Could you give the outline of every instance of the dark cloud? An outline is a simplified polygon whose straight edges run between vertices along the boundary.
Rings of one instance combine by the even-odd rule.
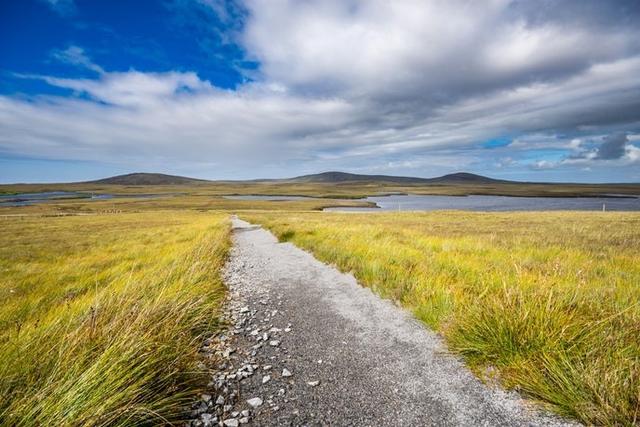
[[[626,134],[622,133],[611,135],[605,138],[605,140],[600,146],[597,151],[597,158],[607,160],[618,159],[624,156],[626,152],[625,148],[629,140]]]

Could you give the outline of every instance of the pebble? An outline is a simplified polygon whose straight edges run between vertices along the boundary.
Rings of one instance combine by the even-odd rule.
[[[201,419],[203,423],[204,426],[211,426],[217,419],[215,421],[213,415],[206,413],[201,415]]]
[[[262,405],[263,404],[263,400],[262,399],[258,397],[253,397],[255,398],[248,399],[247,402],[251,407],[256,408]]]
[[[308,385],[312,387],[315,387],[320,384],[320,381],[316,381],[318,380],[314,381],[311,381],[307,382]]]
[[[273,367],[270,365],[264,365],[263,368],[263,370],[267,371],[271,369]]]
[[[275,347],[279,346],[280,342],[279,340],[271,340],[269,343],[270,345]]]
[[[239,423],[239,421],[235,419],[231,418],[233,419],[227,419],[223,421],[223,424],[227,427],[238,427]]]
[[[240,424],[248,424],[249,420],[249,418],[247,417],[242,417],[244,418],[240,418],[239,421]]]
[[[284,368],[282,372],[282,376],[285,377],[291,377],[293,375],[288,369]]]
[[[268,375],[264,376],[263,376],[262,380],[262,384],[265,384],[272,378]]]

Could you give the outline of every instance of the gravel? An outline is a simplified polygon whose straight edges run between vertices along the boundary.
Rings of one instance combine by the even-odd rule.
[[[225,279],[230,291],[225,316],[230,326],[228,330],[211,338],[203,348],[204,355],[215,361],[208,394],[219,397],[193,404],[191,426],[203,425],[199,414],[210,413],[218,426],[244,424],[266,426],[284,425],[433,426],[572,426],[576,424],[543,412],[514,392],[507,392],[494,385],[488,387],[476,379],[457,357],[449,353],[440,337],[417,321],[407,312],[358,285],[354,278],[316,260],[313,256],[289,243],[278,243],[272,233],[234,218],[234,246],[225,270]],[[270,371],[268,375],[253,375],[254,371],[261,372]]]

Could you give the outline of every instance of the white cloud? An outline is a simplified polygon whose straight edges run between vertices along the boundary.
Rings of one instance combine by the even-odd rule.
[[[242,85],[237,91],[220,90],[191,72],[144,73],[139,71],[109,72],[93,62],[82,48],[74,45],[52,54],[56,59],[98,72],[97,79],[37,77],[56,87],[70,89],[76,97],[0,97],[0,152],[14,155],[141,164],[152,161],[162,165],[217,165],[209,176],[239,177],[240,169],[255,177],[341,168],[427,175],[475,166],[486,169],[496,166],[495,155],[476,148],[483,140],[501,135],[516,135],[513,143],[500,149],[501,169],[518,168],[523,164],[514,153],[547,148],[582,154],[582,158],[563,161],[541,159],[531,166],[544,170],[588,161],[586,141],[620,130],[632,130],[629,140],[634,142],[640,125],[640,28],[594,24],[588,19],[563,20],[533,19],[520,3],[500,0],[486,2],[438,1],[327,1],[247,0],[249,16],[240,39],[249,56],[261,62],[256,81]],[[628,143],[623,158],[596,162],[603,165],[630,165],[638,160],[638,148]],[[226,17],[219,1],[199,0],[212,7],[221,18]]]
[[[55,50],[50,54],[53,58],[61,62],[85,68],[93,71],[99,74],[103,74],[105,71],[102,67],[92,62],[86,54],[83,48],[73,45],[72,45],[63,50]]]

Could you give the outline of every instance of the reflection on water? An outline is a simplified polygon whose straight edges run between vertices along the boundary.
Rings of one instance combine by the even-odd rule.
[[[5,195],[0,195],[0,206],[25,206],[34,204],[59,200],[79,199],[86,200],[103,200],[117,198],[152,198],[169,197],[177,195],[176,193],[166,194],[130,194],[122,195],[85,193],[81,192],[55,191],[50,192],[28,193]]]
[[[446,210],[499,211],[532,211],[555,210],[579,210],[592,211],[603,210],[603,204],[607,211],[640,211],[640,198],[602,197],[560,198],[538,197],[478,196],[441,196],[419,195],[394,195],[379,197],[369,197],[364,200],[376,203],[380,208],[360,208],[338,207],[326,208],[325,211],[360,211],[364,212],[375,211],[421,211]]]

